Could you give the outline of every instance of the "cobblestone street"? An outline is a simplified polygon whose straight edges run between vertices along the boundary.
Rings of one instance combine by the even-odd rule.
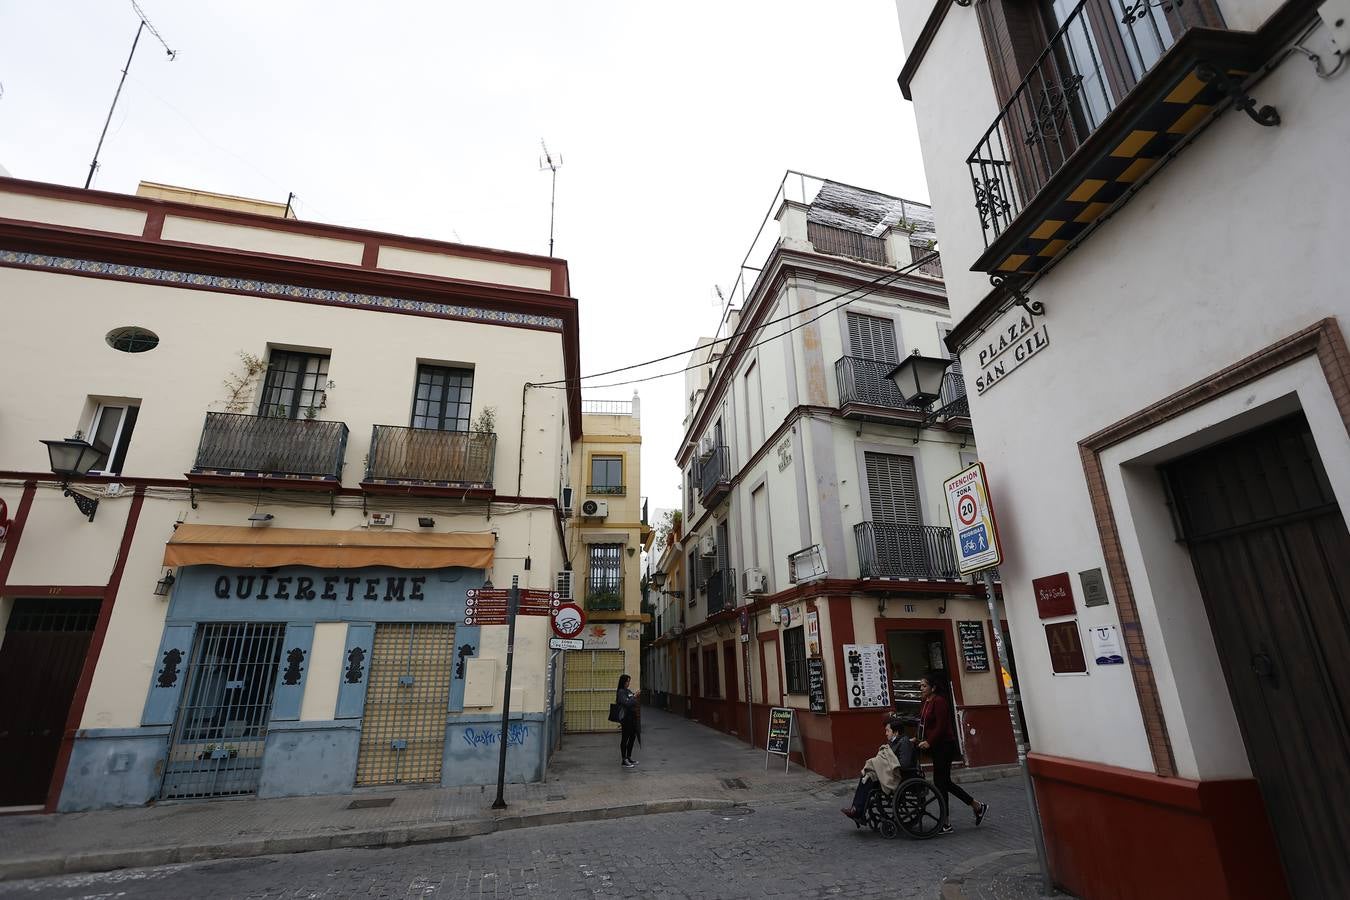
[[[615,821],[532,828],[436,844],[381,850],[338,850],[0,883],[0,898],[215,898],[612,896],[617,897],[937,897],[940,879],[964,860],[994,851],[1029,847],[1031,841],[1021,782],[1015,777],[968,786],[976,796],[991,803],[991,815],[977,831],[964,808],[954,815],[955,834],[921,843],[901,837],[889,842],[866,830],[855,830],[837,811],[846,801],[844,785],[805,795],[794,801],[767,802],[729,812],[705,811],[646,816]]]

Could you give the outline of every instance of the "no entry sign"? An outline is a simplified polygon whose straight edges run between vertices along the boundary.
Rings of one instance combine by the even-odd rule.
[[[574,603],[562,603],[552,612],[552,627],[554,632],[558,637],[568,639],[577,638],[582,632],[585,626],[586,618],[584,611]]]

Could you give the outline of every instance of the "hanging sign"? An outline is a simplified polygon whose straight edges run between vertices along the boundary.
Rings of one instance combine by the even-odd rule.
[[[1001,548],[993,510],[989,497],[983,463],[977,462],[943,483],[952,527],[951,532],[955,544],[959,571],[963,575],[998,566],[1002,561]]]
[[[850,708],[891,707],[891,702],[884,644],[844,644],[843,651],[845,666],[845,682]]]
[[[1093,656],[1097,665],[1119,665],[1124,663],[1116,627],[1112,625],[1090,627],[1089,632]]]
[[[1068,573],[1063,573],[1034,579],[1032,584],[1036,599],[1039,617],[1043,619],[1052,617],[1074,615],[1075,611],[1072,588]]]
[[[990,667],[985,636],[984,623],[980,621],[957,621],[957,627],[965,671],[972,672],[988,672]]]
[[[1063,622],[1044,624],[1053,674],[1087,674],[1087,668],[1076,619]]]
[[[828,707],[825,690],[825,679],[824,660],[817,656],[807,658],[807,677],[810,708],[813,713],[820,714],[828,714]]]

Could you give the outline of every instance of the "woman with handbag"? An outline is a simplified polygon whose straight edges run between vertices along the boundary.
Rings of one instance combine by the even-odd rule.
[[[638,695],[627,688],[632,678],[627,674],[622,674],[618,683],[615,700],[610,709],[609,720],[621,725],[621,744],[622,766],[626,768],[633,768],[638,764],[631,758],[634,744],[638,734]]]
[[[947,693],[948,684],[942,672],[934,671],[920,681],[920,690],[923,700],[920,716],[922,728],[919,748],[930,752],[933,763],[933,783],[943,797],[940,834],[950,834],[952,830],[948,818],[949,796],[954,796],[972,809],[976,826],[980,825],[988,810],[988,804],[975,801],[967,792],[951,780],[951,765],[960,751],[953,723],[952,709]]]

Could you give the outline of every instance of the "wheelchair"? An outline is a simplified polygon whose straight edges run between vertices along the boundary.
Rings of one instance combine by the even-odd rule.
[[[902,831],[911,839],[926,840],[938,834],[941,826],[944,801],[936,787],[923,776],[918,760],[917,750],[911,742],[900,769],[900,780],[894,792],[888,794],[879,789],[871,792],[866,807],[854,821],[856,827],[861,828],[864,824],[887,839],[895,839]]]

